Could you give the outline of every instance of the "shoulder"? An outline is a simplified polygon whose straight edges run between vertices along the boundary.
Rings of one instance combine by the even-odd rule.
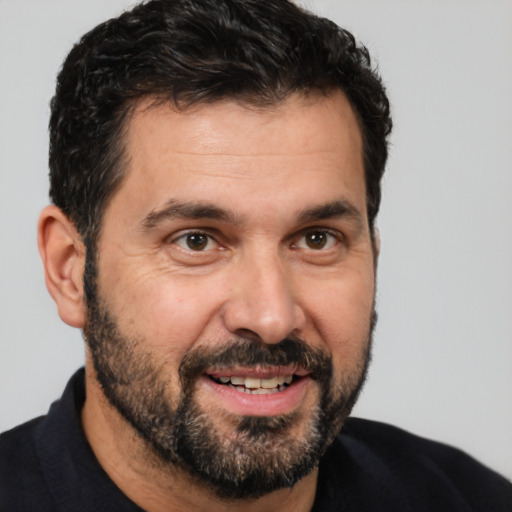
[[[4,433],[0,435],[0,511],[31,510],[36,510],[40,511],[51,510],[51,500],[40,467],[35,440],[39,426],[44,421],[44,417],[39,417]]]
[[[373,421],[349,418],[324,459],[329,474],[348,481],[353,493],[369,495],[368,502],[373,500],[381,504],[374,510],[457,511],[483,511],[487,512],[512,510],[512,484],[462,451],[447,445],[420,437],[393,426]],[[338,485],[324,470],[323,474],[334,486]],[[371,510],[361,504],[359,510]],[[354,500],[345,494],[344,499]],[[389,502],[389,508],[382,505]]]
[[[340,438],[353,447],[370,451],[375,455],[393,466],[411,468],[418,467],[418,470],[430,471],[438,471],[454,478],[464,476],[468,478],[476,474],[481,477],[488,476],[492,481],[495,477],[502,478],[461,450],[443,443],[424,438],[388,424],[373,421],[354,418],[350,418],[342,432]]]

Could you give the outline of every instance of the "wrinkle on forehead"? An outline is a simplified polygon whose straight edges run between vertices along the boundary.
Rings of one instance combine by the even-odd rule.
[[[340,90],[328,95],[305,96],[301,94],[293,94],[283,101],[271,107],[260,109],[228,100],[198,105],[180,111],[170,102],[157,104],[161,108],[152,107],[149,99],[136,107],[128,131],[128,138],[131,138],[133,131],[145,131],[151,139],[152,127],[155,121],[168,125],[171,130],[173,124],[179,123],[180,129],[171,142],[173,153],[187,155],[221,156],[226,155],[239,157],[270,156],[286,155],[292,153],[298,156],[313,153],[329,153],[337,149],[313,130],[308,130],[306,126],[313,125],[317,120],[326,126],[338,126],[341,124],[352,127],[341,135],[348,138],[350,145],[355,145],[362,156],[362,138],[357,117],[345,95]],[[244,121],[243,138],[239,138],[236,147],[222,135],[229,131],[239,135],[239,125],[242,117]],[[272,145],[273,134],[278,139],[288,142]],[[266,143],[264,150],[258,145],[263,139]],[[294,117],[294,123],[287,122]]]
[[[233,102],[221,102],[198,106],[190,110],[178,111],[170,103],[148,108],[140,104],[128,124],[126,146],[129,163],[125,182],[112,201],[117,203],[122,195],[130,208],[121,215],[116,213],[116,222],[136,222],[139,226],[144,217],[161,209],[171,199],[186,202],[206,201],[240,215],[249,215],[254,219],[278,215],[291,221],[290,213],[341,198],[351,203],[363,217],[366,204],[362,141],[357,119],[348,101],[342,93],[311,99],[295,95],[270,110],[254,110]]]

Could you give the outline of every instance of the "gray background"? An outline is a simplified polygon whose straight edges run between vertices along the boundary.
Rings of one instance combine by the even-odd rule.
[[[319,0],[307,2],[318,12],[329,16],[365,42],[379,62],[394,108],[395,129],[379,224],[382,240],[378,290],[379,321],[371,376],[354,414],[397,424],[405,429],[461,447],[512,479],[512,137],[512,2],[508,0],[383,1],[357,0]],[[68,50],[81,34],[134,2],[121,0],[0,0],[0,431],[47,411],[49,403],[59,396],[70,374],[83,363],[83,346],[80,333],[62,324],[46,291],[36,245],[36,223],[39,211],[47,202],[47,119],[56,73]]]

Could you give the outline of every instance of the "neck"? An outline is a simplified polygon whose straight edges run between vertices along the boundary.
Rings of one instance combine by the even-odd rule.
[[[97,459],[105,472],[123,493],[141,508],[149,512],[207,511],[216,510],[227,512],[250,512],[276,510],[283,512],[305,512],[311,510],[314,501],[318,472],[317,468],[302,479],[292,488],[280,489],[256,499],[227,501],[219,498],[211,491],[182,469],[162,464],[128,423],[107,401],[97,381],[94,372],[89,364],[86,368],[86,399],[82,412],[82,421],[86,437]]]

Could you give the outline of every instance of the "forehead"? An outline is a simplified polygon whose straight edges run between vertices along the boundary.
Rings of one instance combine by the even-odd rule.
[[[128,158],[127,174],[123,183],[114,198],[114,204],[121,195],[135,207],[154,208],[166,203],[170,198],[224,203],[228,201],[241,212],[257,202],[263,209],[268,202],[269,210],[277,200],[290,203],[295,197],[302,202],[311,203],[329,200],[341,192],[351,194],[365,202],[365,192],[361,134],[356,116],[346,97],[340,92],[327,96],[307,97],[296,95],[271,108],[257,109],[229,101],[223,101],[179,111],[170,104],[157,104],[147,101],[137,105],[127,127],[125,148]]]
[[[221,101],[193,106],[184,110],[179,110],[171,103],[161,103],[147,99],[138,103],[128,125],[128,150],[132,158],[148,147],[145,143],[149,142],[155,149],[185,154],[212,155],[244,154],[248,155],[271,154],[302,154],[319,150],[332,151],[334,145],[344,144],[362,150],[361,132],[354,111],[346,97],[340,90],[329,95],[317,94],[304,95],[295,94],[272,106],[261,108],[233,101]],[[326,132],[332,133],[333,137],[326,137]],[[172,134],[172,141],[167,137]]]

